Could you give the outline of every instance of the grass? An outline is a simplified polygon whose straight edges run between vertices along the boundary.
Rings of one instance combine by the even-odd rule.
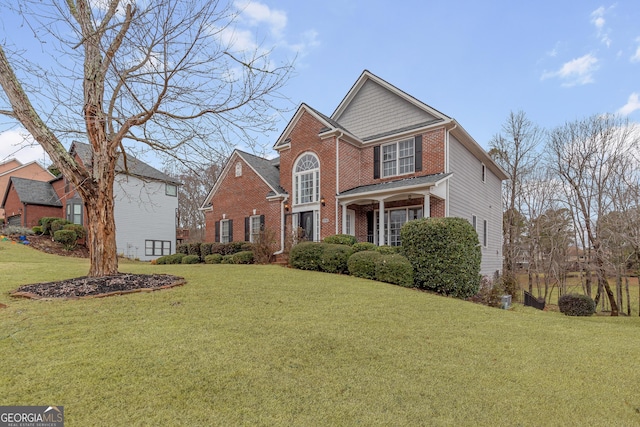
[[[0,405],[64,405],[67,426],[204,425],[310,425],[640,425],[640,384],[637,380],[640,318],[574,318],[518,306],[508,312],[363,279],[294,270],[275,266],[199,265],[152,266],[144,263],[122,262],[121,271],[140,273],[166,272],[186,277],[189,284],[171,290],[81,301],[36,301],[11,299],[7,292],[23,284],[85,275],[88,267],[87,261],[43,255],[29,248],[0,241],[0,302],[9,306],[0,310]]]

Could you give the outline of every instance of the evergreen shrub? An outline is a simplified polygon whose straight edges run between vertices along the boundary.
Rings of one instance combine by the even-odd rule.
[[[222,261],[223,256],[219,254],[212,254],[205,256],[205,263],[208,264],[220,264]]]
[[[580,294],[565,294],[560,297],[558,301],[558,305],[561,313],[563,313],[568,316],[590,316],[594,314],[596,310],[595,302],[589,296]]]
[[[344,244],[337,244],[324,243],[320,244],[322,252],[320,260],[320,267],[321,271],[329,273],[340,274],[348,273],[348,259],[353,253],[351,246]]]
[[[480,271],[481,251],[477,233],[466,219],[448,217],[446,218],[426,218],[410,221],[404,224],[401,230],[401,236],[404,254],[413,266],[416,286],[443,294],[460,298],[467,298],[474,295],[478,292],[481,279]]]
[[[378,246],[373,243],[367,242],[359,242],[352,245],[352,248],[354,252],[369,251],[375,251],[377,247]]]
[[[323,249],[323,244],[315,242],[301,242],[291,248],[289,259],[289,263],[291,267],[304,270],[321,271],[321,266],[320,266]]]
[[[375,280],[376,276],[376,260],[382,256],[380,253],[374,250],[366,250],[364,251],[357,252],[350,256],[348,260],[348,269],[350,274],[356,277],[359,277],[367,279]]]
[[[181,262],[183,264],[196,264],[200,262],[200,258],[199,255],[186,255],[182,257]]]
[[[323,242],[329,244],[336,244],[347,245],[351,246],[358,242],[355,236],[344,234],[337,234],[335,235],[329,236],[324,239]]]
[[[375,260],[375,272],[376,280],[383,282],[390,283],[406,287],[414,287],[414,278],[413,267],[407,258],[399,254],[383,254]]]

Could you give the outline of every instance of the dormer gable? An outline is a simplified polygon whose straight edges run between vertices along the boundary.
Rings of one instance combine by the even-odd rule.
[[[347,94],[330,118],[341,126],[348,129],[357,137],[365,141],[375,139],[379,137],[435,124],[440,122],[445,123],[451,121],[449,117],[409,95],[375,75],[365,70]]]

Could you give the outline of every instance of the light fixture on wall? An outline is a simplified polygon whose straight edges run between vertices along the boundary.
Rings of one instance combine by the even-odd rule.
[[[321,196],[321,197],[320,201],[322,206],[325,206],[326,205],[326,201],[324,197],[325,196]]]
[[[285,203],[284,206],[285,211],[287,211],[288,212],[290,207],[288,203]]]

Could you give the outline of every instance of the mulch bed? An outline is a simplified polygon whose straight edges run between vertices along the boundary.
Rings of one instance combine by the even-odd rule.
[[[25,285],[12,292],[10,296],[37,299],[61,298],[65,299],[96,298],[138,292],[147,292],[184,285],[186,281],[181,277],[163,274],[146,275],[142,274],[118,274],[118,275],[99,277],[81,277],[60,281]]]

